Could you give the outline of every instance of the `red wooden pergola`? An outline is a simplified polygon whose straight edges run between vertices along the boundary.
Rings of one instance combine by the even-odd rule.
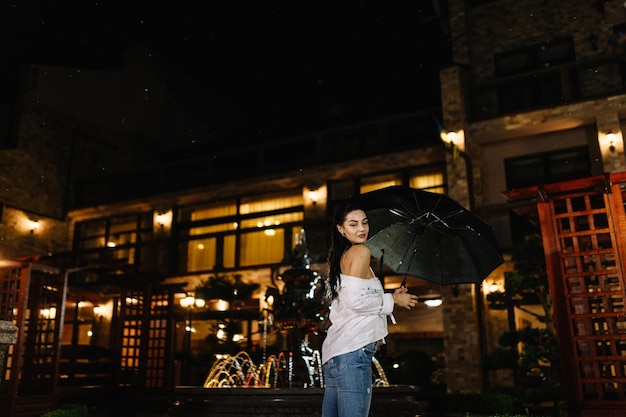
[[[626,244],[626,216],[625,211],[626,173],[624,172],[508,191],[504,193],[511,202],[529,201],[539,219],[553,303],[555,322],[567,400],[563,410],[567,417],[601,417],[626,415]]]

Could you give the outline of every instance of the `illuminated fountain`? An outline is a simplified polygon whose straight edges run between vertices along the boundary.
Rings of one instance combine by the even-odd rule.
[[[241,352],[234,356],[229,356],[219,359],[212,367],[203,385],[204,388],[232,388],[236,387],[251,388],[278,388],[286,384],[287,387],[293,388],[294,358],[292,352],[281,353],[277,356],[271,355],[261,366],[256,366],[246,352]],[[303,387],[323,387],[322,371],[319,351],[314,351],[311,357],[302,357],[307,363],[309,382]],[[377,359],[373,358],[374,387],[388,387],[389,383],[383,368]]]
[[[283,282],[282,291],[269,287],[266,293],[268,308],[264,308],[262,350],[261,364],[255,364],[249,353],[242,351],[235,355],[225,355],[215,361],[201,387],[179,387],[175,389],[175,400],[170,411],[170,417],[256,416],[320,416],[324,385],[320,353],[321,343],[315,340],[324,329],[327,306],[318,301],[317,291],[321,289],[320,277],[308,268],[308,258],[305,252],[296,247],[293,253],[302,254],[292,264],[293,268],[280,275]],[[373,363],[373,383],[375,387],[370,417],[383,416],[414,417],[422,415],[422,406],[415,399],[417,387],[404,385],[391,386],[381,365],[375,357]],[[269,326],[279,329],[279,353],[267,354],[267,338]]]
[[[212,367],[203,386],[207,388],[223,388],[242,387],[249,388],[253,387],[270,388],[277,388],[284,385],[293,387],[294,359],[292,352],[282,352],[277,356],[272,354],[262,365],[256,366],[246,352],[240,352],[239,354],[219,359]],[[321,374],[321,366],[318,358],[311,364],[312,370],[309,374],[310,386],[315,386]]]

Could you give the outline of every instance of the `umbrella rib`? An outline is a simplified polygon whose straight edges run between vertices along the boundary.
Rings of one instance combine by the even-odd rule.
[[[410,224],[414,221],[419,220],[425,217],[429,217],[432,216],[436,220],[429,222],[427,225],[426,222],[422,222],[428,226],[429,226],[435,223],[440,223],[447,227],[451,227],[443,218],[434,213],[429,211],[430,212],[426,212],[420,216],[415,219],[411,220]],[[453,213],[445,217],[445,219],[448,219],[463,212],[460,210],[458,211]]]

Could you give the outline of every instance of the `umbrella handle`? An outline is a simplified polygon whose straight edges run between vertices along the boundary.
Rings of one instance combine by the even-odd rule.
[[[405,287],[406,286],[407,276],[405,275],[403,280],[401,284],[401,287]]]

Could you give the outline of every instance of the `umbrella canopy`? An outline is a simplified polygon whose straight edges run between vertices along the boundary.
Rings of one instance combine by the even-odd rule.
[[[442,285],[468,283],[480,283],[497,267],[503,263],[502,255],[497,243],[492,227],[448,196],[402,186],[393,186],[359,195],[356,199],[367,212],[370,226],[370,233],[366,245],[371,248],[372,254],[396,273],[414,276]]]

